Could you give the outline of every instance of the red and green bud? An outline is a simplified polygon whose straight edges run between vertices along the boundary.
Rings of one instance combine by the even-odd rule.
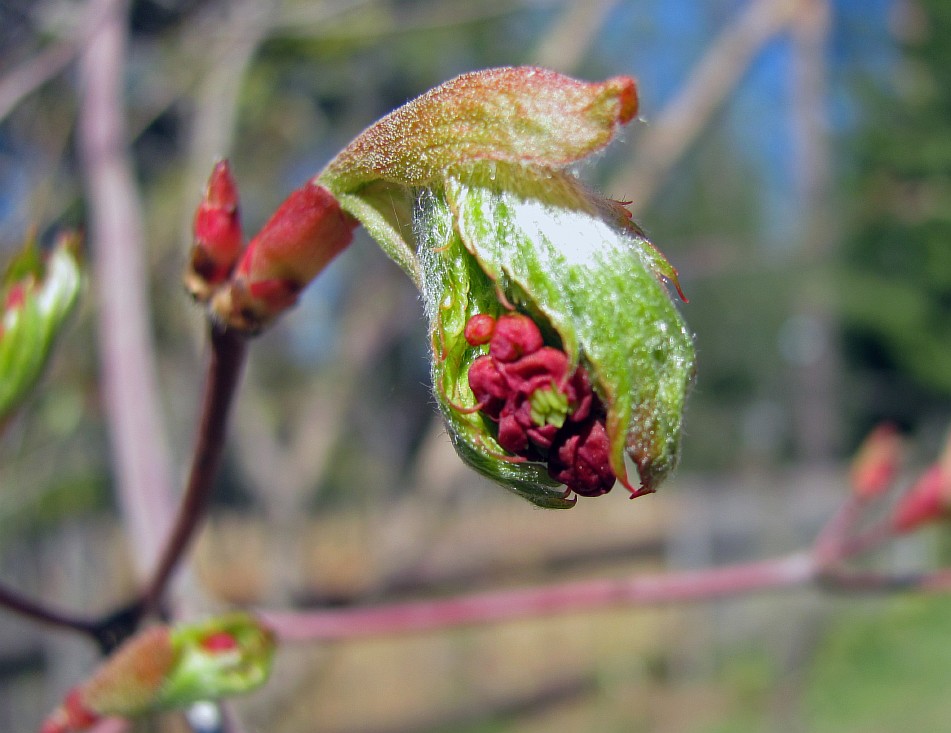
[[[196,211],[193,224],[194,242],[188,268],[185,274],[185,286],[196,300],[206,303],[216,288],[228,279],[242,252],[243,239],[239,215],[237,187],[227,161],[220,161],[215,166],[209,179],[204,196]]]
[[[62,704],[43,724],[40,733],[65,733],[84,730],[105,717],[133,717],[152,711],[184,707],[200,700],[214,699],[248,692],[262,685],[269,675],[274,648],[274,635],[252,616],[238,613],[212,619],[202,623],[152,627],[135,635],[118,648],[87,681],[70,691]]]
[[[0,286],[0,302],[2,306],[2,319],[0,323],[0,423],[25,398],[40,376],[49,357],[56,337],[62,329],[76,302],[83,280],[78,258],[80,235],[73,233],[62,234],[52,251],[47,254],[42,254],[33,240],[29,241],[8,268]]]
[[[676,272],[636,226],[622,204],[597,196],[582,185],[565,167],[603,148],[636,113],[636,86],[629,77],[588,84],[539,68],[509,68],[470,73],[440,86],[368,128],[317,177],[421,287],[431,324],[434,387],[456,449],[470,465],[541,506],[572,506],[572,493],[598,496],[619,480],[635,495],[653,490],[673,469],[678,459],[684,402],[695,371],[692,339],[664,283],[676,281]],[[627,459],[637,468],[639,486],[627,478]]]
[[[334,196],[322,185],[308,183],[290,194],[245,250],[230,280],[213,295],[211,302],[212,313],[228,326],[252,333],[260,330],[281,313],[294,305],[300,293],[319,272],[350,243],[357,222],[342,210]]]

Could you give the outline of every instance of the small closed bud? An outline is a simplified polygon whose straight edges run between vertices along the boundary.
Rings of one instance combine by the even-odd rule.
[[[196,211],[193,224],[194,242],[188,268],[185,274],[185,286],[195,299],[201,302],[209,300],[216,288],[228,279],[241,254],[243,243],[242,232],[239,217],[237,186],[227,161],[222,160],[216,164],[209,179],[204,196]]]
[[[596,195],[581,184],[566,167],[605,147],[637,111],[636,84],[622,76],[599,83],[582,82],[545,69],[522,67],[479,71],[453,79],[393,112],[366,130],[317,177],[421,288],[431,325],[434,387],[459,456],[479,471],[540,506],[569,507],[577,495],[598,496],[620,481],[636,496],[653,491],[678,463],[683,405],[694,375],[693,341],[664,284],[671,281],[679,290],[676,271],[645,237],[623,204]],[[639,487],[627,478],[627,459],[638,469]]]
[[[83,282],[78,257],[80,238],[78,234],[70,232],[62,235],[49,255],[43,255],[33,241],[29,241],[10,266],[0,286],[0,302],[2,306],[2,319],[0,323],[0,422],[24,399],[40,376],[52,350],[54,340],[62,329],[77,300]]]
[[[927,469],[897,503],[892,514],[892,525],[896,532],[908,533],[930,523],[947,519],[951,514],[951,476],[941,464],[937,463]]]
[[[229,282],[215,293],[211,302],[212,313],[230,327],[252,333],[259,331],[281,313],[294,305],[301,291],[330,261],[350,243],[357,222],[342,210],[332,193],[325,186],[309,183],[290,194],[245,250]]]
[[[133,636],[108,657],[89,679],[69,692],[64,702],[43,724],[40,733],[62,733],[85,730],[103,717],[134,717],[151,711],[184,707],[200,700],[215,699],[250,691],[263,684],[269,674],[274,647],[273,634],[250,615],[237,613],[211,619],[202,623],[152,627]]]
[[[892,483],[897,473],[902,451],[902,441],[894,425],[883,424],[876,427],[865,439],[853,459],[850,469],[850,483],[855,495],[863,499],[870,499],[883,493]]]

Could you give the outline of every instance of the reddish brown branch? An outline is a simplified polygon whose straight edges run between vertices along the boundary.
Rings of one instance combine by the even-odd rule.
[[[34,601],[5,586],[0,586],[0,605],[7,610],[35,621],[53,626],[70,629],[92,634],[96,624],[91,620],[78,617],[72,614],[51,608],[45,604]]]
[[[211,356],[201,412],[201,417],[191,470],[174,525],[149,583],[143,594],[142,611],[146,613],[157,609],[169,580],[205,516],[223,450],[231,404],[239,382],[246,352],[246,340],[241,334],[210,325]]]

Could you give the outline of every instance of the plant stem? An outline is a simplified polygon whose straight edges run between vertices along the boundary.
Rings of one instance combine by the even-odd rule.
[[[797,553],[764,561],[709,569],[618,579],[600,579],[513,590],[466,595],[454,598],[382,605],[377,607],[307,612],[259,612],[262,622],[271,627],[283,642],[310,640],[334,640],[424,631],[578,611],[705,600],[755,591],[788,588],[812,581],[816,577],[817,566],[811,553]]]
[[[204,394],[198,434],[191,469],[175,522],[150,581],[142,595],[142,614],[158,610],[164,592],[173,573],[205,516],[223,451],[230,408],[238,385],[246,353],[246,342],[244,336],[212,324],[210,328],[210,340],[212,351]]]
[[[54,609],[44,604],[26,598],[13,589],[0,585],[0,605],[5,609],[35,621],[51,625],[80,631],[94,635],[96,622]]]

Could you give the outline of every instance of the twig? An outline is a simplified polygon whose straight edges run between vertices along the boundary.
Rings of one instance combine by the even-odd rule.
[[[80,25],[71,36],[51,43],[0,79],[0,121],[4,120],[22,100],[64,71],[78,56],[98,30],[103,20],[109,19],[110,10],[105,2],[92,5]]]
[[[32,620],[50,625],[80,631],[93,635],[97,624],[90,619],[81,618],[69,613],[51,608],[45,604],[26,598],[16,591],[7,587],[0,585],[0,604],[4,609],[18,614]]]
[[[0,121],[6,118],[22,99],[53,78],[67,67],[78,55],[78,43],[72,39],[55,44],[45,49],[7,74],[0,82]]]
[[[116,470],[119,501],[129,534],[135,537],[136,564],[140,573],[154,565],[169,524],[174,503],[170,480],[171,466],[158,399],[159,392],[149,317],[144,256],[144,238],[139,202],[129,159],[121,99],[127,39],[127,3],[123,0],[92,0],[89,10],[93,17],[102,18],[80,59],[79,68],[83,89],[79,126],[79,148],[86,175],[90,215],[90,240],[95,252],[93,259],[99,302],[99,347],[102,364],[102,381]]]
[[[54,608],[44,603],[27,598],[18,592],[0,584],[0,607],[36,622],[85,634],[97,643],[101,651],[106,655],[133,632],[141,615],[136,605],[123,607],[101,618],[89,618]]]
[[[204,518],[223,450],[230,407],[238,385],[246,353],[246,342],[243,336],[233,331],[221,329],[212,323],[209,330],[212,352],[204,395],[200,422],[190,474],[175,522],[154,572],[143,594],[142,607],[143,614],[156,610],[172,574]]]
[[[757,52],[789,22],[796,9],[797,0],[751,0],[743,13],[724,30],[697,64],[677,95],[662,111],[651,120],[651,124],[639,138],[634,163],[611,183],[611,189],[632,200],[631,210],[635,213],[643,212],[675,164],[693,143],[740,79]]]
[[[436,630],[466,625],[491,623],[570,612],[602,610],[610,608],[704,601],[741,594],[788,588],[814,583],[825,590],[843,592],[939,592],[951,589],[951,569],[929,573],[892,575],[848,569],[844,562],[876,548],[894,537],[889,520],[878,523],[857,535],[855,531],[870,503],[852,494],[825,525],[809,550],[763,561],[682,572],[565,583],[514,590],[482,592],[443,599],[387,604],[371,607],[303,612],[261,611],[258,616],[275,631],[282,641],[328,641]]]
[[[584,581],[504,591],[465,595],[454,598],[382,605],[376,607],[300,612],[260,611],[259,616],[284,642],[320,640],[324,641],[425,631],[579,611],[705,600],[756,591],[787,588],[804,584],[814,579],[817,569],[813,556],[807,552],[758,562],[694,571],[625,578]]]
[[[132,728],[132,723],[128,720],[117,718],[107,718],[99,722],[89,729],[89,733],[125,733]]]
[[[566,3],[559,16],[535,50],[532,60],[539,65],[566,73],[574,71],[581,63],[585,55],[594,44],[609,14],[618,4],[617,0],[590,0],[584,3]]]
[[[824,526],[813,544],[813,552],[819,565],[826,566],[833,564],[841,560],[843,556],[857,554],[852,545],[847,553],[845,548],[852,529],[860,518],[862,509],[866,508],[866,501],[852,493],[845,502]]]

